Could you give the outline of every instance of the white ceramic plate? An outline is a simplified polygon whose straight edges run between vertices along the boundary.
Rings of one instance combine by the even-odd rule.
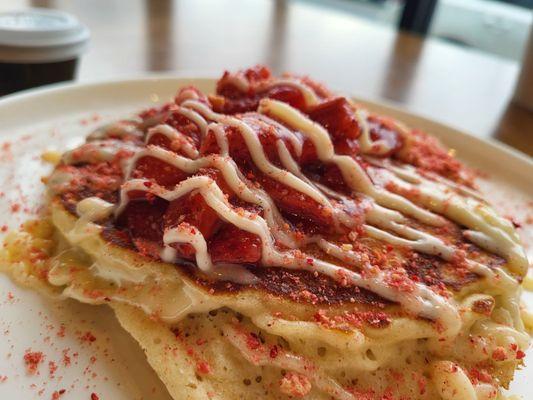
[[[104,400],[169,399],[167,392],[145,360],[141,350],[129,336],[122,331],[111,312],[105,307],[94,307],[72,302],[54,303],[30,291],[18,288],[1,274],[0,279],[0,399],[51,399],[55,391],[66,390],[61,399],[91,399],[92,392]],[[80,143],[88,132],[103,122],[127,116],[150,105],[169,100],[180,86],[193,84],[205,91],[213,91],[213,79],[174,78],[150,78],[81,85],[62,85],[6,97],[0,103],[0,226],[15,227],[33,215],[42,200],[43,187],[40,181],[52,168],[40,159],[44,150],[64,150]],[[533,162],[528,158],[501,145],[481,140],[445,126],[388,106],[366,103],[371,109],[396,117],[411,125],[432,133],[456,150],[459,158],[487,173],[489,178],[480,183],[482,188],[501,212],[513,215],[523,224],[521,231],[525,242],[533,245],[533,183]],[[510,393],[523,395],[524,400],[533,398],[533,389],[530,383],[533,376],[533,365],[517,373]],[[29,349],[42,352],[46,359],[40,366],[38,375],[27,375],[22,355]],[[526,299],[533,308],[533,295]],[[533,355],[530,351],[528,362],[533,364]],[[95,337],[96,341],[90,341],[87,332]],[[70,356],[70,365],[64,361]]]

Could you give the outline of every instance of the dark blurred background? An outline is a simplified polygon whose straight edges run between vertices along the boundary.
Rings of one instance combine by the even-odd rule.
[[[0,0],[0,11],[29,6],[55,8],[74,14],[92,31],[90,50],[81,60],[77,79],[84,81],[138,76],[147,73],[185,71],[189,75],[219,75],[225,69],[236,69],[259,63],[268,64],[276,73],[287,71],[311,75],[336,89],[372,100],[394,102],[413,111],[481,136],[493,137],[533,155],[533,113],[511,102],[533,21],[533,0],[210,0]]]
[[[411,31],[511,59],[520,60],[526,43],[533,16],[531,12],[533,5],[533,0],[373,0],[309,0],[309,2],[326,7],[336,8],[378,23]]]

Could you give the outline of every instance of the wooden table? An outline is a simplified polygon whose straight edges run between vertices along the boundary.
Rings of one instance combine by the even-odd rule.
[[[0,0],[0,10],[27,5],[54,7],[76,14],[92,31],[91,50],[83,57],[78,80],[118,79],[153,72],[189,71],[191,75],[219,75],[225,69],[236,69],[259,63],[268,64],[275,72],[290,71],[308,74],[341,91],[374,101],[389,101],[414,112],[482,137],[494,137],[533,156],[533,114],[509,103],[518,70],[518,63],[431,39],[423,39],[363,20],[357,17],[304,1],[232,0],[145,0],[68,0],[45,1]]]

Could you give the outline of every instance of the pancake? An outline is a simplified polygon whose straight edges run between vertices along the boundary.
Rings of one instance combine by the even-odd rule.
[[[172,102],[91,132],[84,145],[65,153],[46,184],[50,197],[47,219],[26,224],[24,230],[7,236],[1,266],[18,282],[52,294],[92,304],[110,304],[123,327],[140,343],[149,361],[175,399],[282,399],[302,397],[312,399],[496,399],[521,364],[529,340],[519,313],[520,284],[528,269],[528,261],[511,221],[497,215],[476,191],[474,175],[433,138],[387,117],[375,115],[307,78],[289,75],[275,79],[264,66],[224,74],[217,86],[217,93],[208,96],[191,87],[182,88]]]

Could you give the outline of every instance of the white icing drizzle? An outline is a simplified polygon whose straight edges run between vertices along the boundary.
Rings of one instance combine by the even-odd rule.
[[[366,160],[372,164],[388,170],[394,173],[399,178],[411,184],[420,184],[424,179],[417,171],[415,167],[411,165],[395,165],[390,160],[384,159],[379,159],[372,157],[365,157]],[[424,173],[429,174],[430,178],[458,192],[459,194],[471,197],[484,203],[483,197],[476,191],[464,185],[456,183],[437,174],[428,171]]]
[[[420,182],[416,187],[422,194],[420,200],[427,209],[441,213],[455,222],[481,232],[493,239],[493,243],[500,242],[500,254],[504,254],[510,266],[522,274],[528,267],[529,263],[517,235],[509,221],[497,215],[494,211],[478,200],[461,196],[450,196],[431,181],[418,177]],[[317,154],[323,162],[335,162],[342,171],[346,181],[350,183],[354,182],[348,178],[350,173],[358,172],[353,189],[359,190],[375,199],[378,204],[404,212],[426,223],[436,222],[427,219],[427,216],[419,211],[427,212],[407,200],[375,186],[361,168],[357,162],[346,156],[335,155],[327,132],[322,128],[305,117],[300,113],[286,104],[268,99],[263,99],[260,104],[259,111],[274,116],[294,127],[299,129],[304,134],[309,133],[309,137],[317,150]],[[408,189],[414,188],[404,181],[396,178],[394,182]],[[489,242],[477,240],[479,245]],[[486,248],[489,252],[492,248]]]
[[[206,273],[210,273],[213,267],[210,256],[207,250],[207,244],[203,236],[198,229],[187,224],[182,223],[176,227],[168,230],[164,233],[163,242],[166,245],[162,254],[162,259],[167,262],[174,262],[177,256],[177,251],[168,245],[178,243],[187,243],[194,247],[196,256],[196,264],[199,269]]]
[[[109,217],[112,213],[114,206],[113,204],[106,201],[97,197],[89,197],[78,202],[76,206],[76,211],[79,217],[87,222],[92,222]]]
[[[358,140],[362,154],[382,155],[386,154],[392,150],[394,150],[388,144],[385,140],[372,140],[370,133],[370,128],[368,122],[368,112],[360,107],[354,109],[354,113],[356,117],[358,124],[361,129],[361,134]]]
[[[507,257],[505,246],[502,248],[501,244],[492,238],[481,232],[469,230],[464,230],[463,234],[466,238],[475,244],[482,248],[484,248],[495,254],[497,254],[503,257]]]
[[[515,293],[501,298],[501,307],[509,312],[509,323],[522,330],[516,279],[502,268],[492,268],[464,257],[460,251],[432,234],[409,226],[409,216],[425,224],[438,227],[446,223],[439,213],[465,227],[464,237],[482,248],[506,258],[511,268],[522,273],[528,264],[513,226],[487,206],[476,192],[436,175],[429,179],[418,174],[415,168],[369,157],[367,161],[388,172],[378,171],[373,167],[367,172],[351,157],[336,154],[328,132],[287,104],[267,99],[260,101],[259,114],[249,113],[236,117],[217,114],[202,103],[194,90],[185,90],[176,100],[179,106],[170,110],[186,117],[199,128],[202,138],[212,132],[220,149],[219,153],[201,157],[195,146],[179,131],[163,123],[148,130],[145,140],[147,147],[139,151],[134,145],[131,149],[135,154],[124,169],[125,181],[120,192],[120,202],[115,205],[95,197],[87,198],[79,202],[76,209],[79,218],[66,237],[75,245],[89,240],[102,229],[95,222],[122,213],[129,201],[129,191],[148,192],[170,202],[191,194],[200,194],[206,203],[222,220],[259,237],[261,241],[261,265],[269,267],[277,267],[323,274],[344,285],[355,285],[399,304],[407,312],[439,322],[438,336],[456,336],[463,325],[462,306],[438,294],[422,283],[407,281],[408,287],[399,288],[394,284],[395,270],[381,269],[370,264],[369,258],[345,245],[328,241],[320,235],[308,236],[296,235],[283,218],[272,198],[245,178],[230,155],[227,128],[236,129],[240,133],[255,164],[264,174],[313,199],[331,213],[334,226],[339,231],[360,226],[355,211],[365,210],[363,229],[368,237],[454,262],[459,259],[470,271],[488,279],[493,295]],[[104,300],[87,298],[83,290],[89,274],[120,286],[129,285],[128,290],[109,293],[112,300],[137,306],[149,314],[157,313],[162,320],[172,324],[191,312],[205,312],[220,306],[192,284],[173,279],[163,282],[148,282],[151,278],[119,258],[107,262],[105,248],[94,260],[94,264],[75,279],[67,269],[60,266],[52,268],[49,279],[52,284],[65,285],[64,295],[87,302],[104,302]],[[221,329],[229,340],[251,364],[285,369],[306,376],[316,389],[339,400],[352,400],[356,397],[306,358],[281,350],[275,358],[270,357],[264,344],[254,352],[246,345],[246,333],[236,325],[226,325]],[[205,238],[197,228],[185,222],[164,231],[160,255],[163,262],[174,263],[181,261],[175,246],[186,243],[194,248],[196,267],[210,277],[248,285],[256,284],[258,280],[245,266],[212,262]],[[257,214],[233,206],[214,180],[208,176],[190,176],[171,189],[164,188],[147,179],[132,179],[132,173],[138,161],[144,157],[154,157],[190,175],[204,168],[213,168],[220,172],[227,186],[243,201],[260,206],[264,212]],[[63,163],[110,161],[123,146],[107,138],[130,134],[138,135],[138,125],[111,125],[89,138],[90,142],[77,149],[82,154],[65,154]],[[305,138],[313,143],[320,162],[337,165],[353,196],[341,194],[307,177],[293,156],[301,157]],[[391,150],[386,140],[371,140],[367,111],[354,107],[355,116],[362,131],[358,141],[363,155],[385,155]],[[312,89],[295,78],[267,82],[259,91],[278,85],[291,85],[301,91],[308,107],[321,102]],[[258,128],[274,129],[276,150],[282,169],[270,162],[258,137]],[[516,332],[513,328],[489,322],[481,328],[511,337],[523,347],[527,346],[527,335]],[[173,142],[178,142],[183,156],[149,143],[155,134],[162,134]],[[393,183],[406,190],[416,189],[421,195],[414,202],[381,186],[384,181]],[[50,177],[49,188],[58,192],[73,176],[59,170]],[[304,254],[297,249],[307,245],[316,246],[329,256],[326,260]],[[230,78],[242,90],[249,90],[248,82],[241,74]],[[160,296],[152,296],[151,288],[161,286]]]
[[[303,96],[306,106],[308,107],[316,105],[320,103],[320,99],[316,94],[313,89],[303,83],[299,80],[295,78],[284,78],[280,79],[277,79],[271,83],[265,85],[269,88],[282,85],[291,86],[299,90]]]
[[[199,169],[209,167],[215,168],[219,170],[228,186],[242,199],[247,202],[261,206],[265,213],[265,217],[269,224],[273,229],[273,234],[277,241],[290,248],[295,248],[299,246],[299,242],[293,237],[292,232],[285,232],[279,227],[283,226],[283,219],[273,201],[267,193],[262,190],[246,184],[242,175],[232,159],[228,156],[223,156],[214,154],[194,160],[191,160],[156,146],[148,146],[148,148],[138,153],[132,159],[126,177],[131,176],[131,172],[134,167],[137,160],[143,157],[150,156],[160,159],[177,168],[190,174],[196,173]],[[121,192],[121,199],[126,199],[119,204],[115,213],[119,216],[127,204],[127,194],[133,184],[128,181],[123,186]],[[147,189],[139,184],[141,190]]]
[[[265,123],[267,127],[274,127],[280,138],[286,139],[290,142],[295,154],[299,157],[301,156],[303,149],[303,145],[304,143],[302,135],[298,132],[290,130],[286,127],[278,122],[262,114],[253,113],[253,115],[256,121],[261,121]]]
[[[258,279],[241,265],[226,265],[222,264],[214,265],[207,250],[207,244],[203,236],[198,229],[188,224],[182,223],[176,227],[168,230],[164,234],[163,241],[165,246],[160,256],[164,262],[175,263],[177,259],[177,251],[169,245],[177,243],[184,243],[192,245],[195,249],[196,261],[198,268],[208,275],[221,279],[243,284],[254,284]]]
[[[344,284],[351,284],[364,288],[392,301],[400,303],[408,311],[435,320],[440,318],[449,332],[454,335],[460,327],[460,319],[453,306],[438,295],[422,284],[414,283],[412,291],[402,292],[393,287],[386,284],[387,272],[381,271],[372,276],[363,276],[358,273],[331,263],[293,251],[280,251],[276,249],[269,226],[263,218],[244,210],[235,210],[229,203],[215,181],[206,176],[195,176],[183,181],[172,190],[168,190],[147,180],[135,179],[126,182],[121,192],[121,199],[120,208],[124,208],[128,201],[127,193],[132,190],[149,192],[168,201],[173,201],[193,191],[202,195],[207,205],[213,209],[221,219],[245,231],[255,234],[261,239],[262,259],[262,264],[266,266],[316,271]],[[172,238],[178,237],[181,243],[184,238],[194,246],[197,252],[196,257],[200,261],[202,269],[209,270],[207,247],[197,240],[196,233],[193,237],[180,233],[172,234]],[[165,256],[168,262],[172,261],[169,257],[173,252],[166,252]],[[171,238],[167,238],[166,245],[171,244]]]
[[[144,138],[144,133],[139,127],[141,121],[133,119],[131,120],[125,120],[112,123],[102,126],[96,129],[90,133],[87,137],[87,142],[91,141],[100,140],[111,138],[122,138],[126,136],[134,136],[140,139]]]
[[[106,139],[104,140],[94,140],[84,144],[77,148],[64,153],[61,160],[64,164],[69,165],[81,163],[96,163],[108,161],[112,161],[120,150],[125,150],[134,152],[138,150],[138,146],[126,141],[111,139]]]
[[[248,81],[244,75],[240,73],[236,73],[238,74],[227,75],[229,76],[224,77],[224,81],[229,84],[234,86],[239,90],[242,92],[246,92],[250,89],[250,85]]]
[[[207,123],[201,115],[194,111],[190,109],[178,106],[177,108],[173,108],[172,111],[180,114],[184,116],[193,122],[200,130],[202,139],[205,135],[207,127]]]
[[[112,215],[115,208],[115,205],[97,197],[87,197],[76,204],[76,211],[79,217],[71,232],[69,234],[69,238],[72,243],[75,244],[99,231],[101,227],[91,223],[93,222],[104,219]]]
[[[268,99],[262,99],[258,111],[264,114],[272,116],[286,123],[293,128],[298,130],[311,140],[316,150],[318,158],[325,163],[334,163],[340,169],[344,179],[354,191],[361,192],[375,199],[377,203],[387,207],[397,209],[420,220],[425,223],[438,226],[443,223],[442,218],[419,207],[402,197],[375,187],[368,176],[359,164],[352,157],[335,154],[333,144],[326,130],[306,117],[297,110],[282,102]]]
[[[212,123],[208,125],[208,131],[213,132],[215,136],[217,143],[218,146],[220,150],[220,154],[227,155],[228,155],[229,151],[229,144],[226,137],[226,134],[223,127],[221,125],[214,123]]]
[[[150,143],[153,136],[159,134],[164,136],[170,140],[172,144],[176,146],[176,150],[181,150],[188,158],[194,159],[198,157],[199,153],[189,137],[179,132],[175,129],[168,125],[161,124],[149,129],[146,138],[146,143]]]
[[[75,175],[71,172],[68,172],[60,169],[56,169],[49,177],[47,183],[47,190],[50,195],[53,196],[63,192],[70,188],[70,183],[75,179]]]
[[[277,140],[276,143],[280,160],[283,166],[294,175],[309,185],[315,187],[326,195],[328,195],[327,189],[323,186],[313,182],[302,173],[296,161],[292,157],[285,143],[281,140]],[[357,221],[343,208],[335,207],[331,206],[331,202],[328,200],[329,205],[333,209],[335,218],[333,220],[337,231],[341,230],[340,224],[350,228],[357,226]],[[344,198],[342,200],[346,203],[353,203],[353,200],[351,201]]]
[[[257,86],[255,90],[259,93],[266,91],[274,87],[283,86],[290,86],[295,88],[300,91],[304,99],[306,106],[309,107],[316,105],[320,103],[320,99],[314,91],[313,89],[296,78],[290,77],[292,78],[283,78],[261,82]],[[234,74],[225,78],[225,81],[233,85],[242,92],[246,93],[251,89],[250,84],[246,78],[241,74]]]
[[[347,210],[354,205],[354,200],[306,178],[287,146],[288,142],[297,156],[301,155],[304,139],[312,141],[321,162],[336,165],[350,188],[368,201],[363,228],[370,237],[427,254],[434,255],[450,262],[457,254],[457,250],[431,234],[409,227],[405,214],[429,225],[440,226],[446,222],[432,210],[472,229],[464,234],[481,247],[498,254],[507,254],[510,263],[520,261],[520,254],[516,254],[516,234],[485,206],[471,197],[450,205],[450,198],[434,183],[416,174],[414,170],[388,169],[399,185],[422,188],[424,208],[375,184],[357,161],[350,157],[336,154],[327,131],[287,104],[269,99],[260,101],[259,114],[249,112],[239,117],[217,114],[198,100],[196,96],[183,96],[177,110],[198,126],[204,138],[209,131],[214,135],[221,153],[201,157],[190,149],[184,150],[185,157],[151,144],[135,154],[125,172],[126,180],[121,189],[120,202],[113,212],[118,216],[129,203],[129,191],[145,191],[168,201],[173,201],[191,193],[199,193],[207,204],[222,220],[261,238],[261,263],[265,266],[307,270],[323,274],[344,284],[359,286],[402,305],[408,312],[442,322],[447,334],[454,335],[460,328],[461,322],[457,307],[421,283],[412,282],[412,289],[404,290],[388,284],[390,272],[373,268],[357,254],[320,237],[296,237],[282,217],[272,199],[266,192],[247,181],[229,155],[227,129],[235,129],[240,133],[257,168],[266,175],[307,196],[323,206],[332,215],[335,226],[339,229],[341,224],[350,227],[354,226],[354,219]],[[175,262],[179,259],[174,244],[189,244],[195,249],[197,267],[207,274],[242,283],[254,283],[255,277],[243,267],[212,264],[205,239],[199,230],[187,224],[181,224],[164,232],[161,256],[164,261]],[[240,199],[263,208],[263,216],[233,207],[215,181],[207,176],[190,176],[170,190],[145,179],[131,179],[131,174],[138,160],[144,157],[155,157],[188,174],[194,174],[202,168],[214,168],[220,171],[226,183]],[[355,112],[363,132],[359,140],[363,153],[383,155],[390,150],[385,141],[371,141],[367,117],[364,111],[356,108]],[[276,135],[276,147],[283,170],[269,161],[255,129],[268,129]],[[292,250],[313,242],[325,252],[343,263],[366,271],[365,274]],[[503,277],[507,285],[517,284],[515,280],[502,270],[495,273],[488,267],[466,259],[466,264],[471,270],[496,282]],[[165,125],[160,125],[148,131],[147,142],[158,132],[172,140],[179,137],[179,132]],[[309,87],[315,97],[303,95],[310,104],[319,100]],[[297,88],[303,83],[290,80]],[[440,183],[451,187],[453,183]],[[288,249],[280,251],[278,245]],[[277,84],[288,84],[283,80]]]
[[[471,228],[464,234],[467,238],[486,250],[503,256],[508,262],[509,268],[520,273],[526,272],[529,264],[524,250],[521,245],[518,235],[508,220],[499,216],[489,207],[484,203],[474,198],[462,196],[454,192],[444,190],[438,184],[427,179],[421,179],[418,184],[409,184],[388,171],[383,170],[379,173],[387,173],[387,179],[404,190],[417,190],[417,200],[430,210],[441,213],[459,224]]]
[[[225,115],[215,113],[204,104],[198,102],[186,101],[181,105],[184,107],[191,107],[199,111],[209,119],[220,123],[224,125],[238,129],[246,144],[254,163],[259,169],[263,173],[272,178],[297,191],[306,195],[333,212],[328,199],[319,190],[303,181],[288,171],[278,168],[269,161],[265,154],[261,143],[257,135],[251,127],[241,119]]]
[[[190,87],[184,89],[179,92],[175,99],[175,103],[178,104],[186,100],[199,100],[200,98],[198,92],[194,89]]]

